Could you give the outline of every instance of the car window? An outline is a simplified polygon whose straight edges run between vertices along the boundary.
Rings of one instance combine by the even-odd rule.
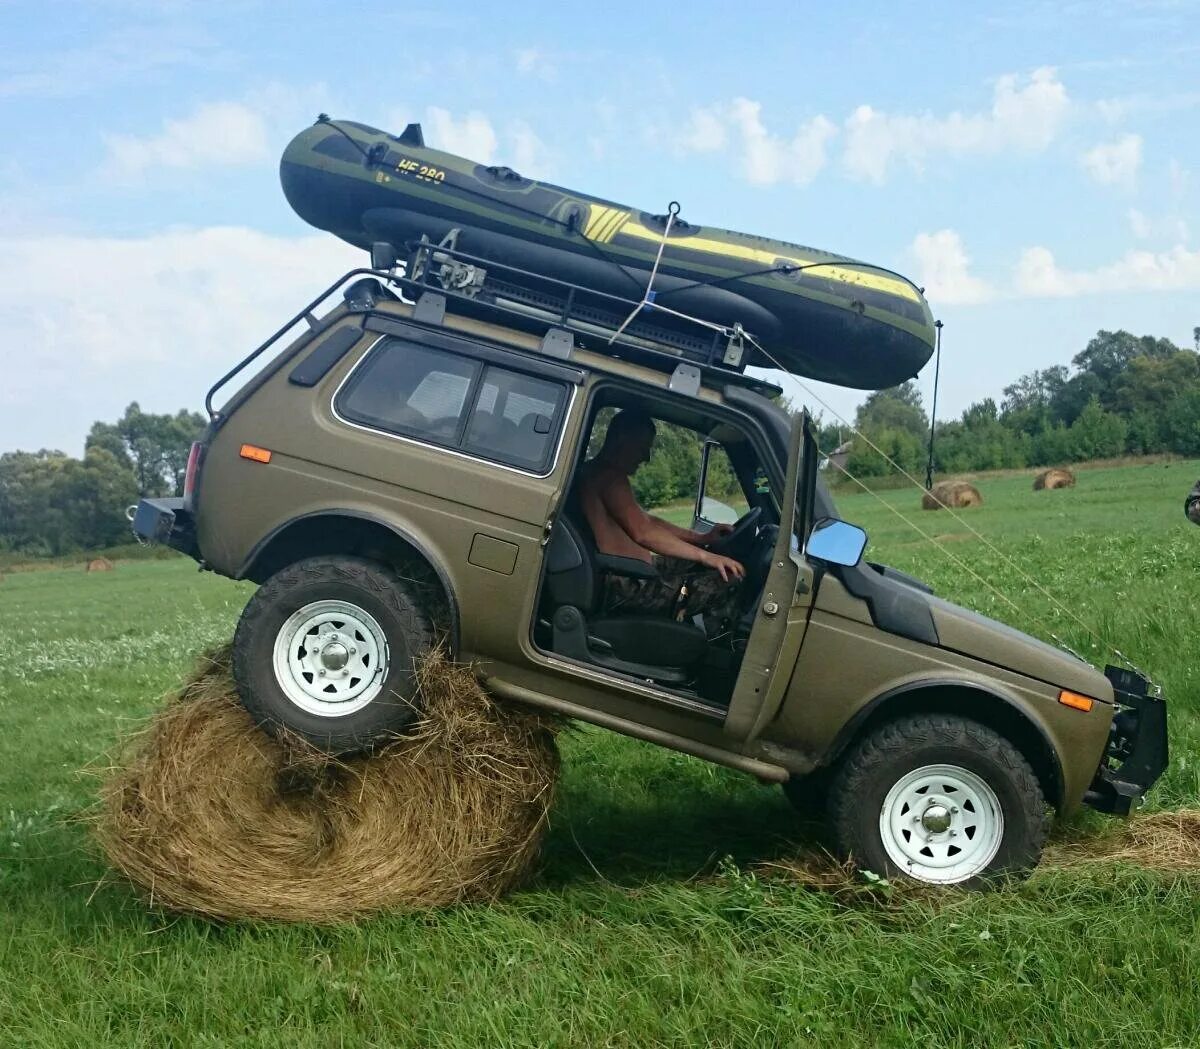
[[[428,438],[443,443],[454,443],[464,416],[471,385],[482,366],[471,359],[391,339],[376,349],[355,372],[338,397],[337,410],[352,421],[404,434]]]
[[[567,389],[564,385],[452,353],[397,339],[390,339],[376,347],[359,366],[338,395],[334,407],[349,421],[462,450],[480,457],[536,471],[549,466],[566,405]]]
[[[749,506],[726,450],[723,446],[714,443],[709,445],[708,461],[700,509],[700,518],[713,524],[733,523],[748,511]]]
[[[565,393],[563,385],[489,365],[486,370],[467,429],[464,446],[469,451],[515,465],[538,469],[547,464],[552,455],[554,438],[557,431],[555,421],[559,416]]]

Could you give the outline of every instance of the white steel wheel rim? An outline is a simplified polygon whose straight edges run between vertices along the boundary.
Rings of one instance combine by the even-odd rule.
[[[985,870],[996,855],[1004,834],[1004,815],[997,795],[984,779],[967,769],[947,763],[920,767],[906,774],[888,791],[880,811],[879,828],[885,852],[894,865],[914,879],[935,884],[953,884],[967,880]]]
[[[290,616],[278,631],[274,646],[273,663],[276,680],[287,698],[302,711],[322,717],[342,717],[363,709],[377,697],[383,686],[389,663],[389,651],[385,634],[376,619],[363,609],[351,603],[337,600],[321,600],[303,606]]]

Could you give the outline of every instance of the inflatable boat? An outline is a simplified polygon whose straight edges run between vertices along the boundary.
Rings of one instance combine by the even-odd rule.
[[[365,249],[382,240],[402,247],[451,241],[457,250],[504,267],[504,283],[511,297],[519,292],[524,272],[532,297],[537,273],[626,300],[643,301],[661,248],[648,306],[639,313],[638,328],[680,334],[698,321],[730,329],[740,326],[753,337],[752,348],[737,366],[781,367],[795,374],[855,388],[879,390],[914,377],[933,353],[935,330],[922,290],[899,274],[857,260],[790,243],[685,222],[673,205],[668,214],[654,214],[527,178],[507,167],[482,164],[426,147],[420,125],[410,124],[399,137],[359,123],[322,117],[288,144],[281,161],[280,178],[289,205],[308,223]],[[613,325],[620,324],[620,311],[612,312]]]

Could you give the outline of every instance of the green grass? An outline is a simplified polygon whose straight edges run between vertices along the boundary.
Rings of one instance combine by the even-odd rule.
[[[10,574],[0,589],[0,1045],[456,1046],[545,1045],[1193,1046],[1200,1030],[1200,885],[1187,879],[1123,868],[1040,873],[1024,886],[988,895],[813,891],[766,873],[760,864],[812,845],[779,795],[737,774],[599,731],[570,732],[563,741],[566,769],[538,881],[500,904],[376,918],[336,929],[217,924],[149,912],[128,888],[104,874],[75,815],[90,803],[95,779],[79,773],[149,713],[202,647],[228,636],[248,590],[176,561],[121,564],[116,572],[88,575],[78,569]],[[1100,660],[1089,634],[1020,576],[1031,574],[1105,642],[1115,642],[1163,683],[1171,702],[1172,767],[1151,804],[1170,807],[1200,804],[1200,680],[1197,676],[1200,532],[1182,518],[1181,499],[1200,467],[1179,463],[1082,472],[1075,490],[1034,494],[1025,477],[983,479],[984,507],[963,514],[1001,553],[970,537],[946,545],[1015,600],[1019,614],[924,542],[870,496],[842,496],[840,512],[872,532],[871,556],[923,575],[942,593],[1023,627],[1051,631]],[[920,513],[916,493],[888,492],[883,496],[939,536],[962,531],[945,513]],[[1098,816],[1059,831],[1068,836],[1094,832]]]

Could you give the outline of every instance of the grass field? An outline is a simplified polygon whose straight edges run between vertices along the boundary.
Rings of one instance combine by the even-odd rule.
[[[988,895],[926,895],[861,887],[823,893],[771,873],[763,864],[813,847],[779,794],[734,773],[598,731],[571,732],[563,741],[566,767],[540,877],[531,887],[496,905],[378,918],[339,928],[219,925],[148,911],[128,887],[103,876],[77,815],[89,804],[95,780],[79,772],[146,716],[203,647],[227,638],[248,590],[177,561],[121,564],[112,574],[63,570],[9,575],[0,587],[0,1042],[16,1046],[650,1046],[1195,1046],[1200,1037],[1200,881],[1125,867],[1041,871],[1023,886]],[[1200,649],[1194,617],[1200,602],[1200,530],[1185,523],[1180,506],[1200,463],[1084,470],[1074,490],[1034,494],[1021,476],[980,481],[987,505],[963,516],[1000,549],[996,554],[942,513],[919,513],[917,494],[894,491],[883,495],[1014,600],[1015,610],[927,544],[870,495],[841,497],[841,514],[872,532],[870,555],[926,577],[942,593],[1027,629],[1054,633],[1100,662],[1099,642],[1117,644],[1162,683],[1171,702],[1172,767],[1150,800],[1153,807],[1200,806]],[[1058,831],[1067,838],[1099,834],[1106,823],[1092,815]],[[1026,577],[1031,576],[1083,622],[1062,616]]]

